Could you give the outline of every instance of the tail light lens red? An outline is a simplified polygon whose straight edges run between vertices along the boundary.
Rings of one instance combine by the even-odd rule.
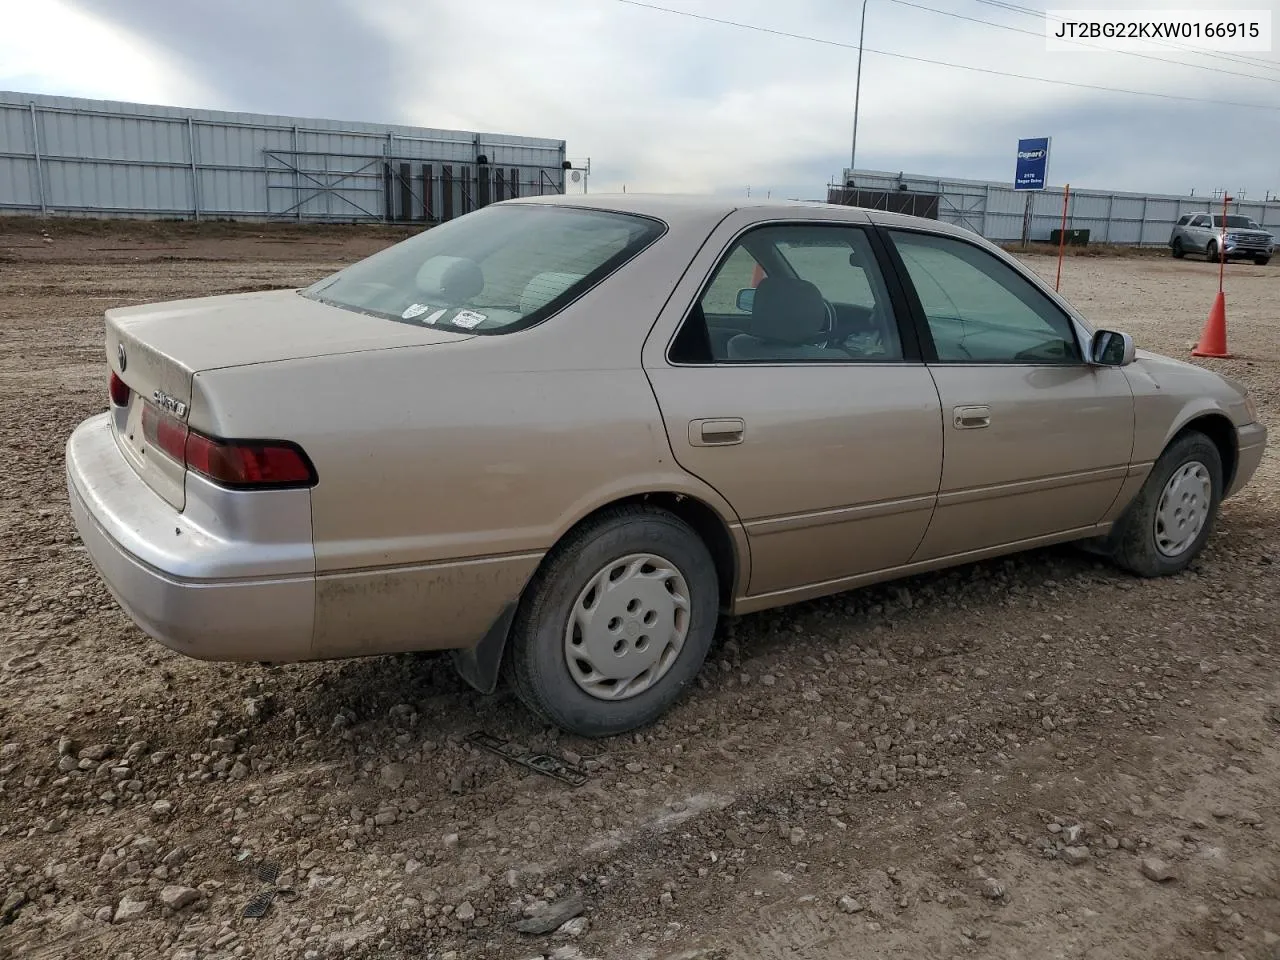
[[[123,407],[128,405],[131,391],[128,385],[113,371],[110,373],[109,388],[110,397],[112,404]]]
[[[225,440],[209,436],[190,428],[183,422],[146,403],[143,409],[142,418],[144,435],[152,446],[196,473],[221,486],[236,489],[271,489],[314,486],[317,481],[315,470],[305,452],[295,444],[287,441],[241,440]]]

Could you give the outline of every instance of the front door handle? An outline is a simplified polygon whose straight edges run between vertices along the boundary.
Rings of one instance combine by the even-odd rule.
[[[976,429],[988,427],[990,423],[990,408],[986,405],[969,405],[965,406],[958,406],[953,409],[953,424],[958,429]]]
[[[745,424],[741,418],[720,418],[718,419],[700,419],[691,421],[689,425],[689,441],[692,446],[732,445],[744,442]]]

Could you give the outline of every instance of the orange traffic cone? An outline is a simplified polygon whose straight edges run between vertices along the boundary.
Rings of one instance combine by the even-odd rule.
[[[758,263],[753,265],[753,268],[751,282],[751,288],[757,288],[766,275],[762,266]]]
[[[1225,294],[1219,290],[1198,344],[1192,351],[1192,355],[1199,357],[1228,358],[1232,355],[1227,350],[1225,307]]]

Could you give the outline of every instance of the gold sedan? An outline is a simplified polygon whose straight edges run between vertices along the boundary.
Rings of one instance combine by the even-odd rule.
[[[449,649],[466,681],[489,693],[503,674],[527,706],[569,731],[596,737],[628,731],[661,716],[699,672],[721,615],[756,611],[897,577],[1053,543],[1079,540],[1141,576],[1178,573],[1202,550],[1221,500],[1240,489],[1257,469],[1267,435],[1242,387],[1205,369],[1136,350],[1127,334],[1096,329],[1019,262],[973,234],[938,222],[834,205],[626,195],[507,200],[423,232],[303,289],[183,300],[107,311],[110,408],[78,426],[67,443],[67,481],[76,525],[100,574],[127,613],[161,644],[198,659],[285,662]]]

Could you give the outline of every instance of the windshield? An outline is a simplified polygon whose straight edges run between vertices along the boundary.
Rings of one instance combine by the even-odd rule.
[[[1261,229],[1258,224],[1246,216],[1228,215],[1225,219],[1225,228]],[[1216,215],[1213,219],[1213,226],[1220,228],[1224,226],[1224,218]]]
[[[337,272],[301,291],[302,295],[329,304],[396,321],[485,334],[504,333],[532,325],[562,308],[644,249],[664,231],[662,223],[634,215],[542,204],[503,204],[484,208],[427,230]]]

